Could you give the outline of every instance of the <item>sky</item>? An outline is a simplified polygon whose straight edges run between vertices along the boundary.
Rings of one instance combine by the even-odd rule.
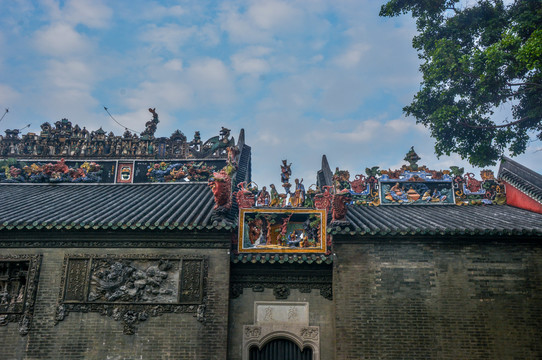
[[[204,140],[217,135],[222,126],[229,128],[236,140],[241,129],[245,129],[246,143],[252,147],[252,179],[259,186],[279,183],[281,159],[292,163],[292,178],[303,178],[306,188],[314,183],[324,153],[332,167],[349,170],[352,178],[373,166],[392,170],[401,167],[405,155],[412,145],[422,160],[418,163],[439,171],[457,165],[479,176],[480,169],[474,169],[457,155],[437,157],[428,130],[403,114],[402,108],[410,103],[420,84],[419,61],[410,41],[416,33],[414,21],[408,15],[390,19],[378,17],[380,5],[385,1],[365,0],[154,1],[142,0],[119,1],[85,0],[0,0],[0,109],[8,108],[9,112],[0,123],[1,130],[31,126],[23,131],[39,132],[42,122],[55,122],[63,118],[92,130],[102,127],[120,136],[125,128],[114,122],[104,110],[105,105],[115,119],[127,128],[143,131],[151,116],[147,108],[156,108],[160,121],[155,136],[169,136],[178,128],[191,140],[196,130]],[[514,159],[538,172],[542,172],[541,142],[532,142],[525,154]]]

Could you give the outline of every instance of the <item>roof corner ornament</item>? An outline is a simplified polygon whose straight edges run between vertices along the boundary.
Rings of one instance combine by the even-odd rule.
[[[213,220],[220,221],[224,220],[226,215],[230,211],[232,204],[232,187],[231,178],[226,171],[223,169],[218,172],[214,172],[212,177],[208,180],[208,185],[211,189],[214,197],[215,206],[213,208],[213,214],[212,216]]]
[[[153,138],[157,128],[157,124],[159,123],[158,115],[154,108],[149,108],[148,110],[153,116],[153,118],[145,124],[146,128],[142,133],[141,131],[141,138],[145,137],[151,139],[149,138]]]
[[[352,197],[348,189],[343,190],[339,191],[334,194],[332,200],[332,219],[331,226],[346,226],[350,224],[346,218],[347,210],[347,205],[352,201]]]

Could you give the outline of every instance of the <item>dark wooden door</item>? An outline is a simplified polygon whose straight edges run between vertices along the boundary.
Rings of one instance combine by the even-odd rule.
[[[275,339],[268,343],[260,350],[255,346],[250,349],[249,356],[249,360],[312,360],[312,348],[305,348],[302,350],[292,341],[285,339]]]

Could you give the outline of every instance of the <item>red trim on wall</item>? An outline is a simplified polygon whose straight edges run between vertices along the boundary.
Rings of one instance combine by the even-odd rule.
[[[509,183],[505,182],[507,203],[509,205],[527,210],[534,212],[541,213],[542,215],[542,204],[531,198],[519,190]]]

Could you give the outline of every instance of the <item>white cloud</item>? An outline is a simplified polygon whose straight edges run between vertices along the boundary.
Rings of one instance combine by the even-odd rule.
[[[183,63],[181,59],[173,59],[168,61],[164,64],[164,68],[165,68],[168,70],[178,71],[182,71],[183,67]]]
[[[36,48],[41,52],[48,55],[59,57],[70,55],[75,55],[88,53],[92,49],[92,45],[88,38],[74,30],[71,26],[65,23],[56,23],[39,30],[34,35],[34,43]]]
[[[228,33],[231,41],[235,43],[257,43],[261,44],[277,42],[283,39],[293,38],[311,31],[318,31],[318,28],[309,29],[306,22],[308,16],[307,11],[311,11],[310,7],[306,8],[301,7],[297,7],[288,2],[271,0],[272,1],[252,1],[244,6],[229,4],[223,5],[220,21],[221,28]]]
[[[414,130],[423,134],[428,134],[427,130],[424,126],[420,124],[416,124],[415,118],[400,118],[398,119],[390,120],[385,123],[385,126],[393,132],[398,133]]]
[[[48,66],[44,73],[46,79],[44,79],[48,86],[53,86],[59,88],[77,91],[90,91],[92,85],[95,79],[94,74],[92,70],[86,62],[71,60],[65,61],[53,60],[48,63]]]
[[[81,24],[93,28],[103,28],[109,26],[112,16],[112,10],[105,4],[103,0],[70,0],[65,5],[62,12],[62,20],[69,21],[74,24]]]
[[[214,24],[206,24],[199,27],[197,31],[196,37],[198,42],[203,45],[211,47],[219,45],[221,40],[220,37],[221,36],[219,27]]]
[[[212,58],[206,58],[195,62],[187,69],[188,77],[191,86],[195,89],[199,96],[200,104],[210,103],[213,104],[226,104],[232,102],[235,97],[235,91],[232,77],[229,70],[222,61]]]
[[[151,20],[159,20],[163,18],[170,17],[179,17],[186,14],[186,10],[182,6],[178,5],[174,5],[169,7],[161,5],[155,2],[147,2],[145,7],[145,11],[140,13],[141,18]]]
[[[222,30],[228,33],[230,41],[234,43],[267,43],[272,40],[266,32],[256,26],[243,14],[239,13],[236,7],[229,5],[225,5],[221,16],[220,25]]]
[[[273,1],[257,2],[253,3],[248,9],[247,14],[253,24],[260,28],[267,30],[271,30],[284,29],[284,27],[289,28],[299,23],[299,20],[302,16],[302,12],[284,1]]]
[[[137,109],[150,106],[162,109],[179,110],[177,109],[189,108],[193,103],[193,92],[189,85],[181,82],[173,82],[167,81],[155,82],[145,81],[139,85],[137,89],[128,92],[126,102],[131,109]]]
[[[0,82],[0,99],[1,103],[0,106],[2,106],[8,108],[10,107],[12,103],[16,102],[17,100],[21,98],[21,94],[10,86],[9,85],[1,84]],[[1,107],[0,109],[1,110],[3,115],[3,110]]]
[[[62,7],[59,2],[54,0],[42,0],[42,6],[47,9],[48,20],[53,23],[66,23],[72,26],[80,25],[84,25],[91,28],[104,28],[109,26],[110,24],[113,13],[111,9],[105,4],[103,0],[68,0]]]
[[[265,47],[260,47],[256,46],[254,47],[249,47],[240,52],[235,54],[231,57],[232,65],[234,69],[237,73],[244,74],[259,75],[270,71],[271,68],[267,60],[262,58],[270,53],[271,53],[272,49]]]
[[[143,32],[140,37],[142,41],[146,42],[151,44],[151,48],[156,49],[164,48],[173,53],[178,53],[181,47],[196,33],[197,29],[196,27],[182,27],[176,24],[171,23],[163,26],[158,26],[154,24],[149,25]]]
[[[371,48],[370,44],[362,43],[355,43],[349,47],[346,51],[334,58],[334,62],[338,65],[345,68],[351,68],[358,65],[363,57]]]

